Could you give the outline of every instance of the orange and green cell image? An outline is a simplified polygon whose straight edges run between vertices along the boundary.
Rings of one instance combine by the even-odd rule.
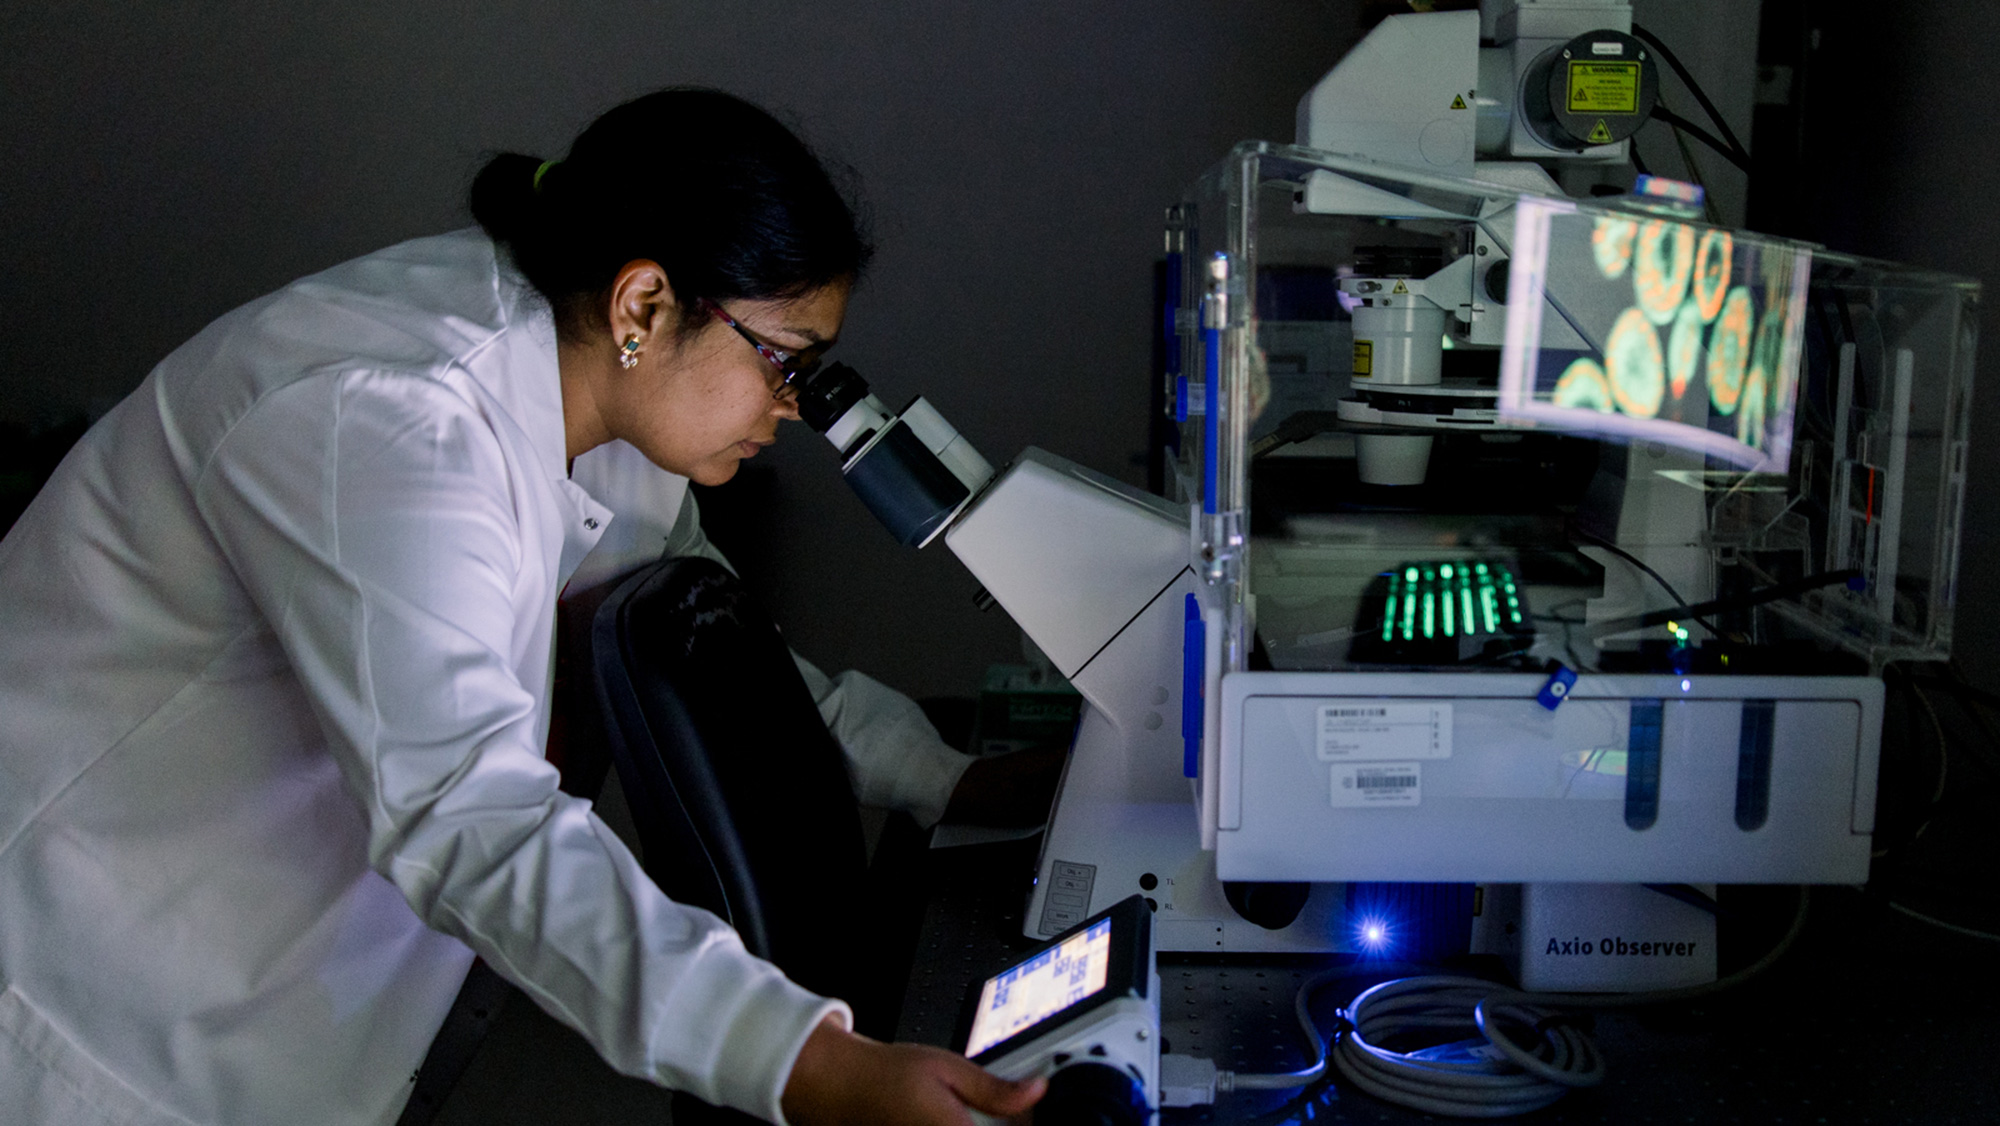
[[[1730,282],[1733,251],[1733,238],[1727,231],[1709,230],[1702,235],[1695,253],[1691,283],[1691,297],[1699,311],[1703,323],[1712,322],[1720,314]]]
[[[1634,288],[1638,306],[1654,324],[1665,325],[1673,320],[1688,290],[1694,266],[1695,242],[1693,230],[1688,225],[1655,220],[1643,224],[1638,235],[1633,264]]]
[[[1637,307],[1626,310],[1615,323],[1605,348],[1605,373],[1614,403],[1624,413],[1634,417],[1648,419],[1657,417],[1666,392],[1666,373],[1659,335],[1646,312]]]
[[[1606,279],[1615,279],[1624,275],[1632,261],[1634,240],[1638,231],[1638,224],[1635,220],[1612,217],[1600,217],[1595,220],[1591,238],[1593,254],[1597,267]]]
[[[1668,340],[1667,353],[1668,387],[1672,398],[1677,402],[1682,399],[1699,366],[1705,326],[1703,316],[1695,300],[1691,299],[1683,304],[1673,323]]]
[[[1552,401],[1556,406],[1593,410],[1609,414],[1615,409],[1604,369],[1596,361],[1586,357],[1572,361],[1559,378],[1553,390]]]
[[[1750,360],[1751,342],[1754,315],[1752,298],[1748,287],[1738,286],[1730,291],[1709,341],[1706,373],[1711,403],[1717,412],[1726,416],[1735,412],[1742,394],[1745,372]]]

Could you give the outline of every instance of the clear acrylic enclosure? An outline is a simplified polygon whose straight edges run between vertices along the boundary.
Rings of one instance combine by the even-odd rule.
[[[1214,670],[1544,669],[1555,660],[1579,671],[1844,675],[1949,653],[1974,339],[1976,282],[1709,225],[1658,196],[1582,202],[1562,197],[1533,170],[1493,170],[1505,183],[1452,179],[1291,147],[1249,142],[1204,176],[1169,219],[1170,266],[1178,275],[1167,393],[1177,420],[1172,490],[1199,507],[1194,537],[1222,635]]]

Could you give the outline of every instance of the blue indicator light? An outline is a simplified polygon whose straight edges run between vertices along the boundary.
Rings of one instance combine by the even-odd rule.
[[[1378,917],[1370,917],[1362,918],[1355,926],[1354,935],[1356,943],[1364,953],[1382,953],[1389,949],[1392,943],[1391,931],[1386,921]]]
[[[1691,691],[1691,680],[1687,679],[1682,679],[1680,683],[1680,688],[1683,693]]]

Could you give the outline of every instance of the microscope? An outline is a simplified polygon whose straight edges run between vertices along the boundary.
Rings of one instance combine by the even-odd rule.
[[[1389,16],[1299,102],[1297,143],[1246,142],[1202,176],[1167,214],[1169,360],[1158,376],[1173,424],[1164,497],[1031,447],[997,472],[922,398],[892,413],[851,368],[833,364],[803,389],[800,414],[835,447],[855,492],[903,544],[944,543],[1085,698],[1024,921],[1029,936],[1049,939],[1137,896],[1155,950],[1236,954],[1349,953],[1418,961],[1471,951],[1504,957],[1525,989],[1621,992],[1715,980],[1715,884],[1862,883],[1869,872],[1887,662],[1948,656],[1967,440],[1976,283],[1703,223],[1694,186],[1645,178],[1623,195],[1573,199],[1556,179],[1627,162],[1630,139],[1659,107],[1663,58],[1620,0],[1490,0],[1475,11]]]

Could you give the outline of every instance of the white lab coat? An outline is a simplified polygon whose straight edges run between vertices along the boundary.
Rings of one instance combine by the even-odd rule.
[[[796,1050],[824,1015],[847,1011],[790,983],[712,915],[666,901],[585,802],[563,795],[545,759],[554,600],[611,515],[566,476],[553,327],[547,307],[476,231],[405,243],[303,280],[225,316],[174,353],[84,438],[0,546],[0,1119],[20,1125],[390,1123],[475,951],[586,1037],[616,1067],[773,1120]]]

